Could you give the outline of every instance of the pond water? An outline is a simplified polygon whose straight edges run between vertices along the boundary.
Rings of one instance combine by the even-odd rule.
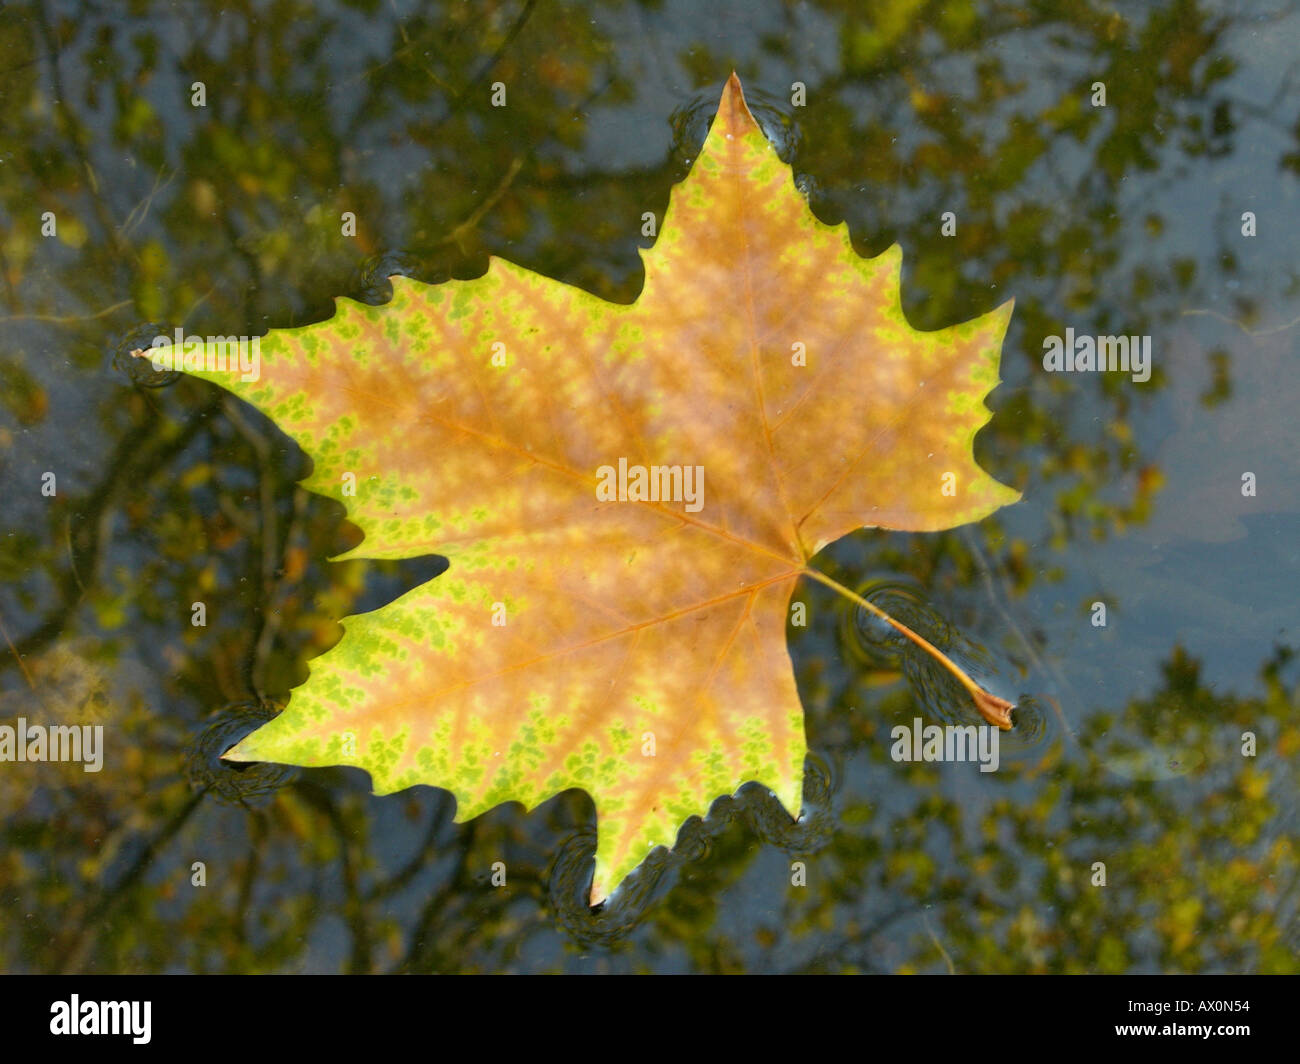
[[[1212,972],[1298,971],[1300,573],[1300,9],[1284,1],[1139,3],[1102,11],[1059,0],[1021,8],[996,2],[777,3],[391,3],[107,5],[9,0],[0,24],[0,724],[103,724],[103,765],[0,763],[0,967],[7,971]],[[979,722],[951,681],[863,613],[809,584],[809,626],[788,630],[810,749],[798,823],[757,783],[717,802],[595,912],[585,905],[597,824],[589,796],[568,790],[528,813],[511,803],[459,824],[450,793],[425,785],[378,798],[359,769],[229,765],[219,754],[281,707],[349,615],[374,609],[444,570],[441,559],[327,562],[360,540],[339,505],[296,485],[310,467],[303,452],[258,412],[201,380],[160,377],[124,355],[159,332],[252,336],[329,317],[336,295],[384,303],[392,272],[431,282],[479,276],[491,254],[621,303],[641,291],[642,213],[658,212],[692,164],[732,69],[818,218],[846,225],[862,255],[902,246],[904,313],[917,329],[940,329],[1016,300],[978,461],[1024,498],[982,522],[939,533],[856,532],[822,551],[819,566],[904,619],[1019,707],[996,767],[892,758],[894,727]],[[1072,335],[1150,337],[1150,376],[1045,370],[1044,340]]]

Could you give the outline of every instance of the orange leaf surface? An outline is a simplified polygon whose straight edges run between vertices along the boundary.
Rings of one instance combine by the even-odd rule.
[[[591,900],[598,903],[658,845],[672,845],[682,822],[751,779],[769,786],[793,816],[800,813],[805,727],[785,632],[791,596],[803,575],[840,588],[808,566],[819,548],[861,527],[935,531],[979,519],[1019,497],[976,465],[971,441],[984,422],[1011,307],[937,333],[912,330],[901,311],[897,246],[869,261],[854,253],[846,229],[818,223],[752,116],[734,74],[692,172],[673,192],[658,244],[644,253],[645,288],[633,305],[612,304],[494,257],[484,277],[432,286],[395,276],[393,301],[379,308],[341,300],[331,320],[263,337],[259,378],[215,365],[211,343],[180,367],[220,384],[271,416],[315,461],[307,487],[341,501],[365,538],[347,557],[447,556],[450,570],[375,612],[345,619],[343,640],[317,660],[282,714],[242,741],[228,757],[305,765],[353,764],[369,771],[378,794],[427,783],[453,791],[461,820],[508,800],[531,807],[568,788],[583,788],[596,803],[598,842]],[[1010,705],[967,683],[982,713],[1007,728]]]

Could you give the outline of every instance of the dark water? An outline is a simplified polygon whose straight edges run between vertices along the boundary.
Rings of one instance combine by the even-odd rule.
[[[979,2],[850,4],[507,3],[163,4],[8,3],[0,16],[0,719],[105,725],[103,771],[72,764],[0,764],[0,968],[11,971],[1297,971],[1300,946],[1297,829],[1300,542],[1300,11],[1290,2],[1019,6]],[[278,707],[339,633],[337,618],[376,607],[440,570],[437,561],[325,563],[358,539],[337,505],[296,488],[306,457],[259,414],[201,381],[154,379],[119,356],[158,331],[252,335],[328,317],[337,294],[383,302],[392,271],[431,281],[481,274],[491,253],[621,302],[640,290],[641,213],[661,210],[701,143],[723,82],[733,67],[821,219],[846,222],[864,255],[902,244],[904,309],[915,327],[933,330],[1017,300],[979,461],[1025,500],[984,523],[930,536],[858,532],[824,551],[819,565],[893,608],[1020,706],[998,769],[891,761],[890,727],[973,719],[950,685],[870,622],[812,586],[810,628],[790,630],[811,751],[799,824],[758,785],[720,801],[595,914],[584,905],[595,833],[591,800],[568,791],[527,816],[511,805],[458,825],[449,794],[426,786],[377,799],[360,771],[227,767],[218,753]],[[1065,332],[1151,336],[1153,377],[1044,372],[1043,338]],[[490,107],[491,83],[508,85],[508,107]],[[339,235],[340,213],[357,213],[357,237]],[[207,603],[207,626],[190,624],[193,601]]]

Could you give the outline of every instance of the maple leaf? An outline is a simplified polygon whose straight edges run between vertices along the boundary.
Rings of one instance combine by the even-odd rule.
[[[494,257],[482,278],[430,286],[396,275],[391,302],[378,308],[342,299],[327,322],[272,332],[260,341],[260,376],[215,365],[213,343],[179,366],[228,389],[272,418],[315,462],[305,486],[342,502],[365,539],[344,557],[391,559],[443,554],[450,570],[376,611],[344,619],[342,641],[317,659],[282,713],[226,753],[233,760],[362,767],[380,794],[426,783],[452,791],[462,821],[509,800],[529,808],[570,787],[588,791],[596,806],[598,841],[590,901],[596,905],[658,845],[671,846],[682,823],[750,780],[766,784],[793,816],[799,814],[806,734],[785,632],[792,592],[806,575],[879,614],[878,609],[807,564],[823,545],[864,526],[929,532],[977,520],[1019,497],[975,464],[972,439],[990,415],[982,400],[994,386],[1011,306],[937,333],[912,330],[901,311],[898,246],[868,261],[853,251],[846,228],[818,223],[748,109],[734,74],[696,164],[673,193],[657,244],[644,253],[645,287],[633,305],[614,304]],[[952,669],[989,721],[1009,728],[1011,704],[986,692],[920,637],[890,620]],[[171,357],[162,349],[144,352],[160,365]]]

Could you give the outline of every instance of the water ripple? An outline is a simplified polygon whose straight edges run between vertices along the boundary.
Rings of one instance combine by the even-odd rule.
[[[280,707],[253,701],[233,703],[221,709],[197,735],[186,757],[185,772],[194,790],[206,790],[219,802],[249,807],[263,805],[270,801],[276,791],[297,777],[299,771],[296,767],[264,762],[235,762],[222,760],[222,755],[254,730],[275,717]]]
[[[126,376],[135,385],[148,388],[161,388],[171,385],[182,375],[178,370],[160,370],[147,358],[133,356],[133,351],[149,348],[157,336],[173,337],[175,331],[173,327],[156,322],[146,322],[135,326],[120,335],[112,346],[111,364],[114,370]]]

